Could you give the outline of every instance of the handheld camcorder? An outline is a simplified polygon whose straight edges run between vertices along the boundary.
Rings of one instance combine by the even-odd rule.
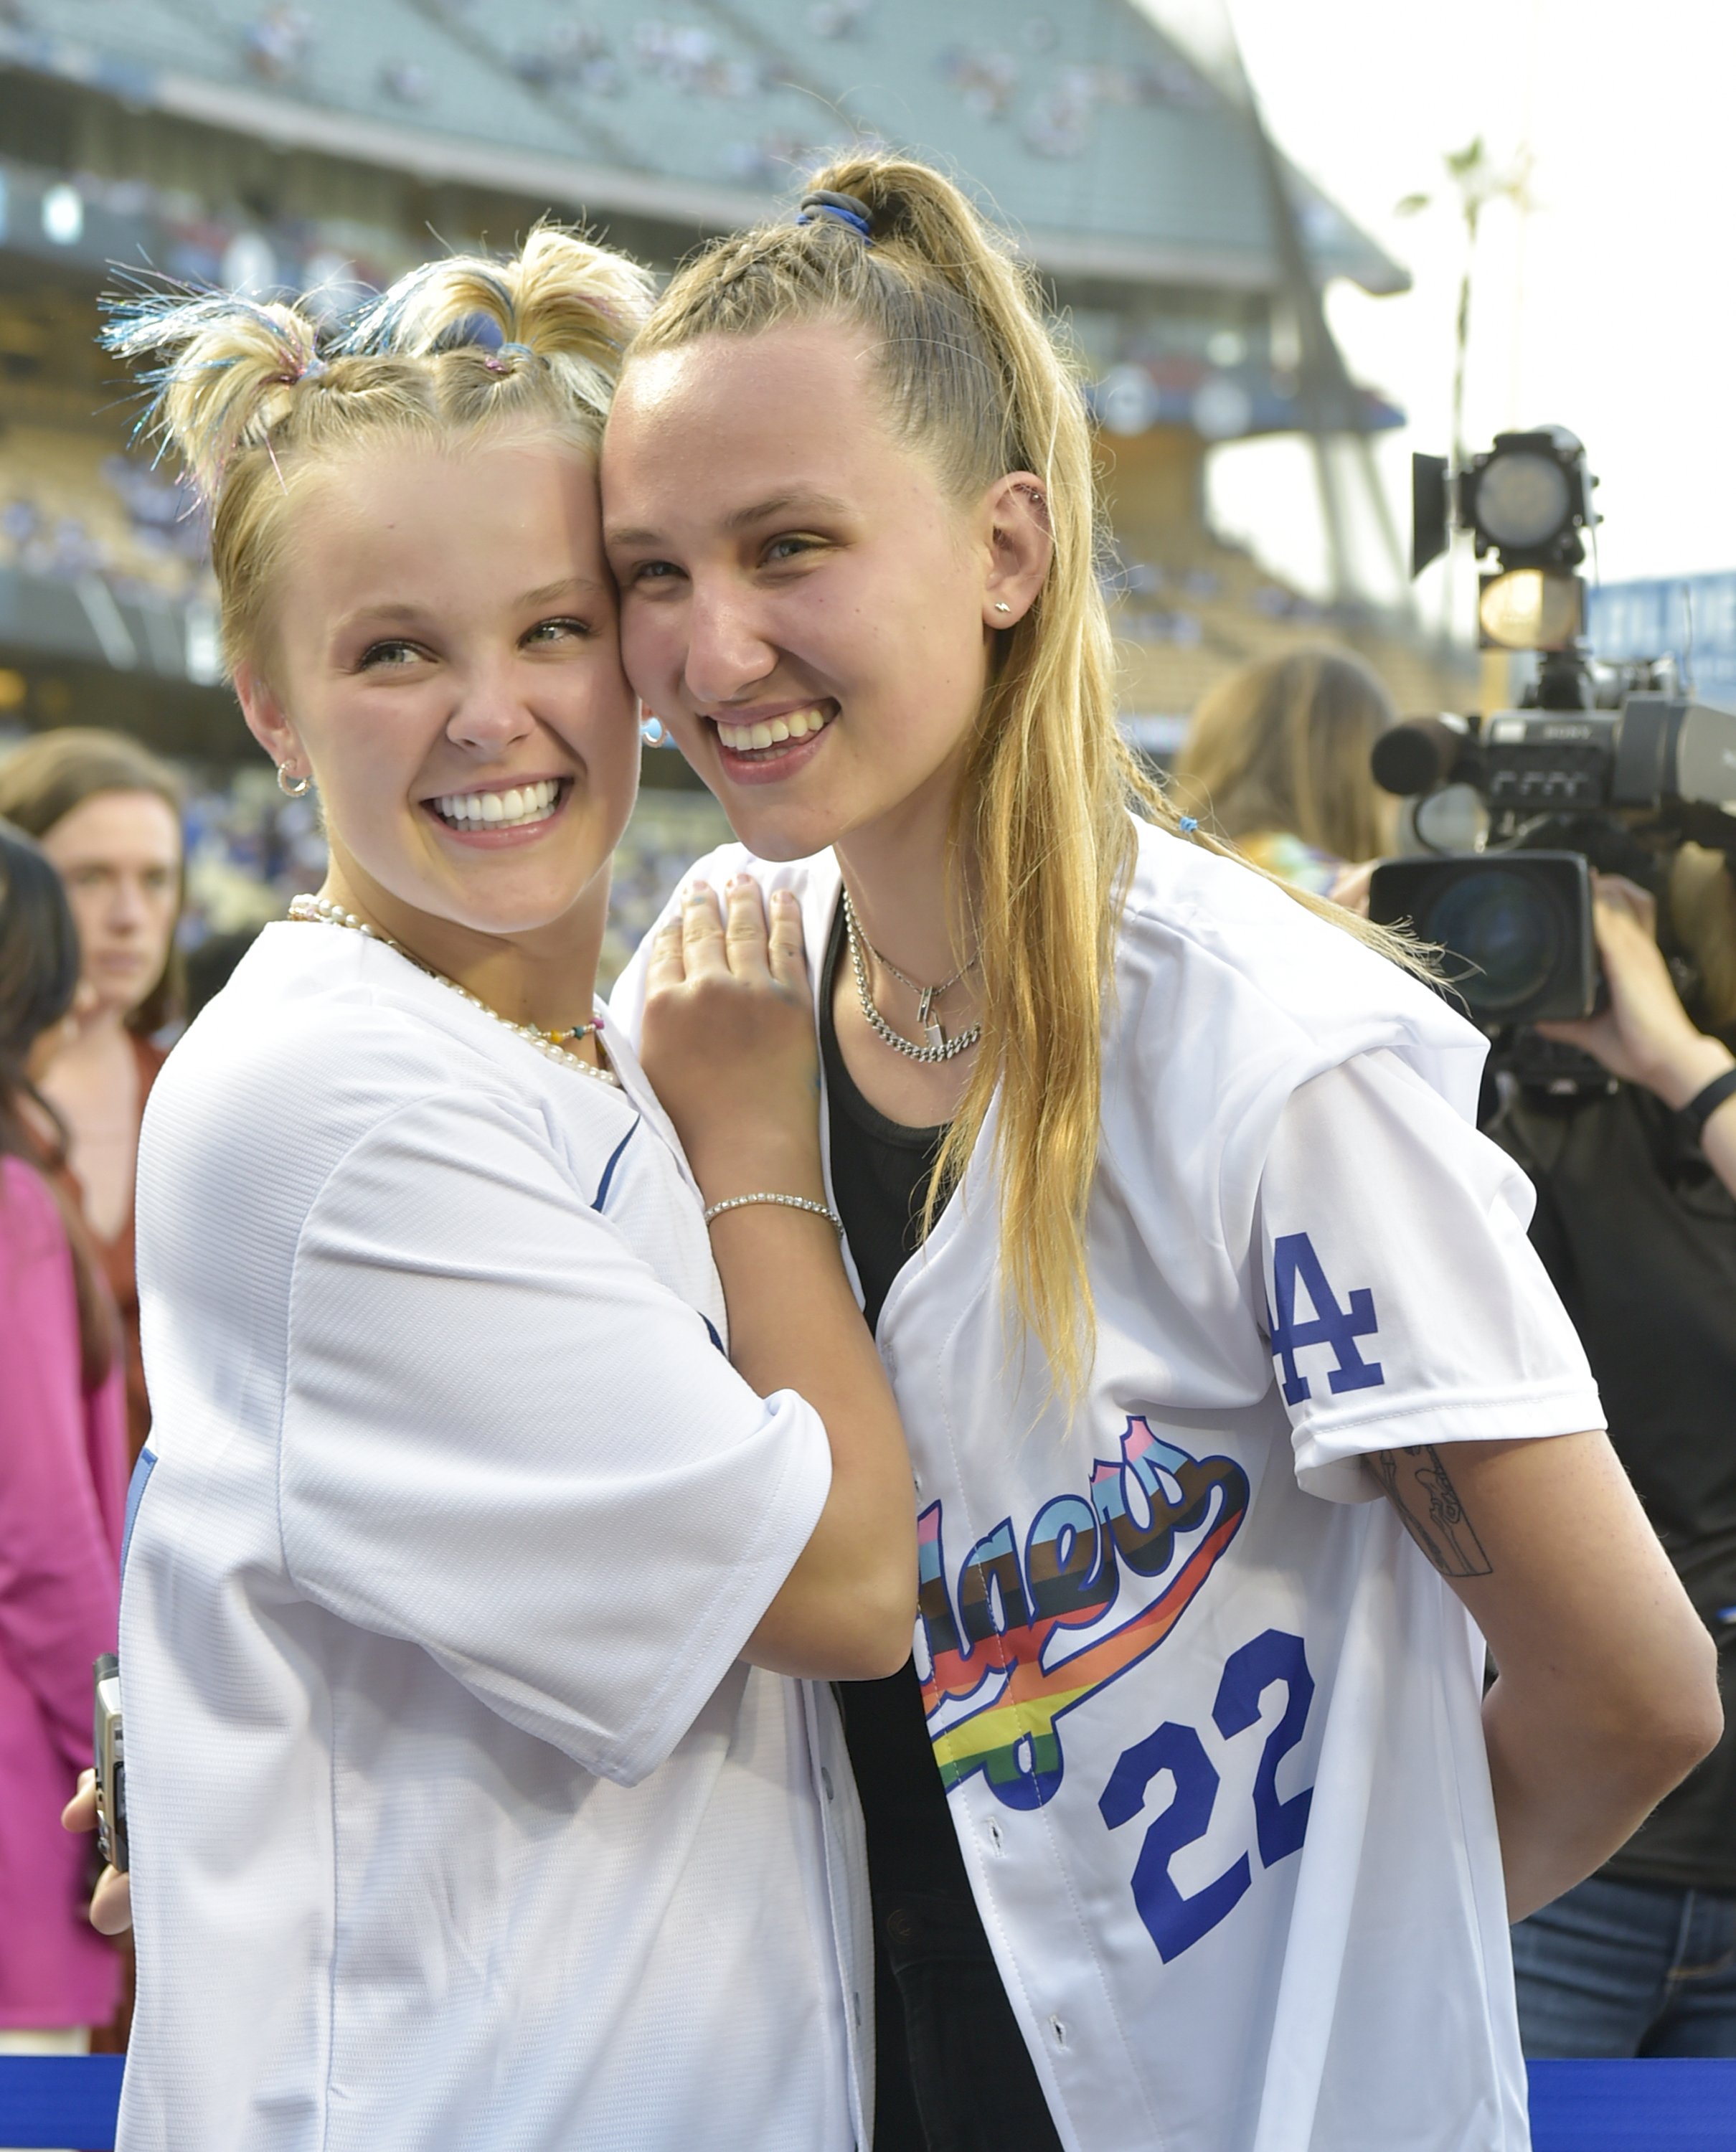
[[[101,1860],[124,1873],[130,1865],[125,1814],[124,1754],[119,1663],[114,1654],[104,1654],[94,1662],[93,1672],[94,1700],[94,1743],[97,1809],[97,1844]]]
[[[1384,789],[1418,802],[1414,826],[1427,843],[1427,797],[1451,784],[1472,786],[1487,813],[1487,830],[1478,850],[1382,861],[1371,878],[1370,917],[1381,923],[1405,922],[1444,952],[1442,972],[1474,1020],[1494,1036],[1541,1021],[1581,1019],[1595,1013],[1602,990],[1592,926],[1591,869],[1622,873],[1658,891],[1668,855],[1686,839],[1719,849],[1736,848],[1736,715],[1679,693],[1670,659],[1612,667],[1594,662],[1582,638],[1584,531],[1596,521],[1584,450],[1572,434],[1554,427],[1501,435],[1450,483],[1444,459],[1414,457],[1414,575],[1445,549],[1452,521],[1473,531],[1479,561],[1493,553],[1499,566],[1480,577],[1480,620],[1483,647],[1536,651],[1542,662],[1519,708],[1476,717],[1440,716],[1406,720],[1388,730],[1373,749],[1373,774]]]

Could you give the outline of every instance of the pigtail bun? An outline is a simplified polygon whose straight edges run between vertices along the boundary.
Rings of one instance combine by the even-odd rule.
[[[149,399],[138,430],[178,458],[205,501],[213,502],[241,451],[264,444],[288,414],[298,383],[323,370],[317,322],[292,304],[255,302],[238,294],[165,287],[114,302],[102,340],[107,349],[137,366]]]
[[[419,358],[459,350],[475,351],[506,373],[526,355],[546,363],[575,398],[600,416],[605,412],[624,350],[648,311],[652,279],[636,265],[556,226],[540,225],[532,231],[516,258],[504,262],[478,256],[454,256],[422,266],[401,279],[356,318],[341,341],[346,353]]]
[[[273,583],[287,541],[290,506],[307,469],[379,441],[444,442],[519,424],[557,436],[593,460],[624,349],[647,312],[651,281],[636,265],[554,226],[540,226],[510,261],[458,256],[414,271],[335,332],[327,332],[297,305],[137,282],[110,306],[106,348],[136,365],[148,402],[139,429],[180,459],[211,510],[211,563],[221,596],[223,645],[231,666],[262,662]]]

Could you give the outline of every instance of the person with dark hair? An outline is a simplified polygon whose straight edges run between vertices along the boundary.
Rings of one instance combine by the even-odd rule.
[[[1208,691],[1195,709],[1172,773],[1172,795],[1265,870],[1324,895],[1331,895],[1343,867],[1370,860],[1391,845],[1395,803],[1375,784],[1369,765],[1374,741],[1395,720],[1395,708],[1383,685],[1366,662],[1349,653],[1316,646],[1241,667]]]
[[[1722,1743],[1596,1872],[1518,1925],[1512,1934],[1521,2035],[1530,2058],[1736,2058],[1736,1444],[1731,1440],[1731,1399],[1736,1387],[1736,888],[1723,852],[1687,843],[1673,857],[1657,896],[1618,876],[1596,877],[1596,928],[1607,1000],[1592,1018],[1540,1028],[1591,1055],[1611,1079],[1513,1084],[1490,1132],[1531,1178],[1539,1195],[1530,1236],[1580,1332],[1609,1411],[1611,1440],[1717,1649],[1728,1722]]]
[[[178,1015],[181,987],[174,938],[184,890],[180,788],[173,772],[151,752],[121,734],[68,727],[32,738],[0,764],[0,814],[38,840],[66,886],[83,953],[75,1022],[65,1028],[42,1083],[68,1131],[66,1170],[124,1322],[129,1446],[135,1457],[148,1437],[150,1417],[139,1346],[139,1308],[134,1249],[134,1196],[139,1132],[146,1099],[165,1055],[152,1038]]]
[[[79,2052],[114,2009],[120,1962],[83,1917],[85,1849],[59,1830],[60,1809],[74,1774],[91,1759],[91,1662],[114,1647],[125,1463],[124,1400],[114,1309],[79,1217],[54,1182],[63,1140],[58,1119],[32,1075],[72,1005],[79,973],[79,946],[68,903],[53,866],[29,839],[0,822],[0,2052]]]

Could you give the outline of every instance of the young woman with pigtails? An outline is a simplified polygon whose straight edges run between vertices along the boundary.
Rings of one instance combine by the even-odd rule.
[[[612,855],[632,806],[641,742],[600,535],[596,459],[605,405],[646,287],[627,262],[550,230],[507,264],[452,260],[409,277],[333,348],[293,306],[166,293],[125,307],[110,343],[150,372],[156,426],[210,501],[226,647],[246,718],[292,793],[317,787],[331,849],[327,881],[268,929],[176,1049],[154,1092],[142,1140],[138,1216],[145,1349],[155,1419],[129,1504],[120,1645],[140,1992],[119,2138],[125,2149],[635,2152],[673,2146],[847,2152],[870,2129],[857,2078],[871,2003],[855,1946],[860,1830],[825,1677],[889,1672],[906,1652],[916,1577],[907,1454],[825,1201],[815,1111],[816,1054],[795,905],[744,887],[692,935],[688,972],[758,977],[749,1013],[698,1028],[684,1002],[662,1012],[661,1038],[731,1098],[724,1141],[683,1154],[632,1054],[592,1004]]]
[[[1026,277],[959,190],[921,165],[875,155],[835,163],[793,219],[719,242],[677,275],[630,348],[605,436],[602,498],[629,678],[724,805],[742,843],[707,859],[616,995],[616,1015],[647,1043],[687,1005],[723,1033],[767,992],[709,961],[717,881],[798,904],[822,1044],[828,1186],[911,1445],[921,1602],[911,1665],[844,1693],[866,1820],[877,1944],[880,2151],[1520,2152],[1527,2136],[1506,1924],[1592,1869],[1716,1738],[1712,1652],[1607,1449],[1585,1358],[1526,1241],[1527,1184],[1472,1126],[1484,1044],[1367,926],[1258,874],[1172,812],[1118,736],[1084,404]],[[699,1061],[657,1052],[658,1089],[690,1146],[718,1141],[737,1102]]]

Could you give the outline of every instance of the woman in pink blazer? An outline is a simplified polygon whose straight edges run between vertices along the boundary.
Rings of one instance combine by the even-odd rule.
[[[92,1660],[114,1647],[126,1454],[124,1397],[114,1309],[80,1226],[67,1212],[48,1180],[61,1161],[58,1126],[31,1079],[71,1003],[80,967],[76,930],[55,872],[29,839],[0,823],[0,2052],[76,2050],[114,2011],[120,1969],[114,1948],[92,1931],[85,1916],[90,1840],[63,1832],[59,1811],[79,1772],[91,1762]]]

